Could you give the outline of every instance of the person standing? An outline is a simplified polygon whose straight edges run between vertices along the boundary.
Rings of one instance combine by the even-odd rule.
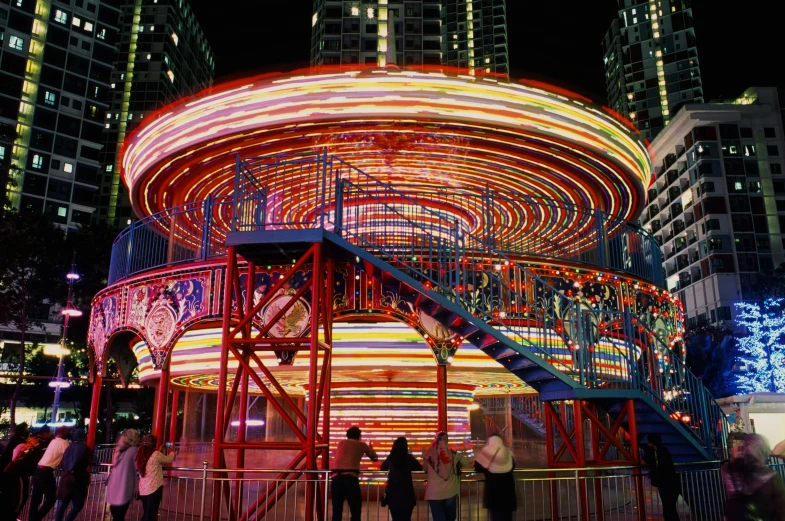
[[[672,457],[668,449],[663,446],[661,436],[656,433],[648,434],[648,441],[643,463],[649,467],[651,485],[657,487],[661,499],[664,521],[679,521],[679,514],[676,506],[681,492],[680,478],[676,472]]]
[[[364,454],[373,462],[378,461],[378,456],[371,446],[361,441],[361,431],[357,426],[353,426],[346,431],[346,439],[338,443],[332,468],[334,475],[332,479],[332,521],[341,521],[343,513],[343,505],[344,501],[348,502],[352,521],[361,521],[361,512],[362,500],[359,482],[360,462]]]
[[[176,455],[176,451],[167,456],[158,450],[156,436],[150,434],[143,436],[141,446],[136,455],[136,468],[140,475],[139,486],[139,494],[143,509],[143,514],[141,521],[156,521],[162,497],[164,480],[163,471],[163,466],[172,462]]]
[[[490,521],[512,521],[513,514],[517,508],[517,503],[514,476],[514,461],[512,453],[504,444],[502,438],[498,435],[492,435],[488,439],[486,444],[475,459],[475,470],[485,475],[484,498],[484,505],[490,515]]]
[[[67,439],[70,434],[70,428],[61,426],[56,429],[55,439],[50,442],[32,477],[32,485],[30,506],[29,521],[41,521],[52,508],[56,501],[56,483],[54,472],[60,465],[64,454],[69,445]]]
[[[90,481],[90,475],[88,471],[88,467],[92,461],[92,450],[85,444],[85,433],[83,429],[75,429],[71,435],[71,443],[64,453],[61,465],[63,472],[58,483],[57,494],[58,503],[56,508],[55,521],[63,521],[66,510],[71,503],[71,509],[64,521],[73,521],[77,516],[84,506]]]
[[[29,488],[29,479],[36,470],[38,463],[42,458],[52,438],[50,427],[44,426],[34,435],[29,437],[25,443],[17,446],[13,452],[13,460],[4,468],[3,486],[0,490],[0,500],[5,508],[0,508],[0,521],[16,521],[27,501]]]
[[[467,467],[472,463],[462,454],[453,452],[448,445],[449,440],[446,432],[438,432],[431,446],[424,454],[424,465],[427,481],[425,497],[429,504],[431,510],[433,521],[455,521],[457,514],[457,497],[460,492],[460,483],[459,478],[460,468]]]
[[[410,521],[416,503],[416,499],[411,472],[416,471],[422,471],[424,467],[409,453],[407,439],[399,436],[393,443],[390,454],[381,465],[381,470],[388,471],[386,494],[389,511],[393,521]]]
[[[135,460],[137,453],[137,446],[139,439],[138,431],[134,429],[127,429],[120,435],[112,457],[112,468],[106,484],[106,501],[110,506],[112,521],[124,521],[128,509],[131,501],[137,492],[137,485],[138,481]]]
[[[23,422],[13,427],[12,430],[11,435],[0,456],[0,472],[4,471],[7,465],[12,461],[14,457],[13,455],[17,447],[24,445],[29,436],[29,431],[27,423]]]
[[[724,506],[725,520],[730,521],[746,521],[752,519],[763,521],[785,521],[785,486],[781,477],[767,466],[767,459],[771,452],[765,439],[757,434],[745,434],[738,455],[721,472],[723,482],[728,497]]]

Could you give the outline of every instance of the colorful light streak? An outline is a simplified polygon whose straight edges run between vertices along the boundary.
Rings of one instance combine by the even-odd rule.
[[[643,205],[643,192],[651,176],[648,152],[640,139],[614,118],[582,101],[536,87],[499,82],[494,79],[408,71],[363,71],[270,76],[216,88],[163,110],[149,119],[128,139],[123,157],[123,173],[137,211],[146,214],[183,203],[231,192],[235,152],[245,156],[263,156],[324,148],[380,179],[398,185],[408,185],[413,193],[432,194],[432,186],[471,189],[482,186],[497,193],[509,189],[603,210],[622,218],[636,217]],[[493,219],[499,235],[522,241],[558,228],[557,240],[591,228],[591,219],[558,207],[524,205],[501,202]],[[480,227],[484,218],[459,198],[441,202],[439,210]],[[283,217],[295,220],[313,209],[304,205],[310,194],[305,190],[298,204],[274,207]],[[308,186],[294,177],[290,183]],[[417,201],[428,206],[428,197]]]

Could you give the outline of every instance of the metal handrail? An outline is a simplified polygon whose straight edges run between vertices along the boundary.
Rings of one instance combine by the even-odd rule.
[[[457,208],[471,208],[483,215],[484,229],[475,231],[480,237],[489,233],[491,224],[485,218],[498,209],[532,210],[543,219],[556,211],[561,217],[562,226],[545,237],[535,234],[507,241],[494,236],[495,249],[512,256],[520,255],[573,262],[626,273],[662,286],[664,282],[661,266],[661,252],[655,238],[644,230],[601,211],[576,204],[510,190],[490,192],[486,190],[465,188],[453,189],[426,184],[418,185],[396,185],[397,192],[424,197],[423,191],[431,193],[430,197],[449,198]],[[144,271],[174,264],[199,261],[204,257],[201,253],[222,241],[237,216],[227,214],[221,219],[213,219],[218,206],[232,199],[231,195],[194,202],[163,210],[134,222],[119,234],[113,246],[109,280],[110,284]],[[303,153],[269,158],[248,158],[238,161],[237,175],[250,184],[264,170],[274,172],[279,165],[300,166],[319,165],[327,167],[314,171],[313,183],[321,175],[322,189],[311,202],[322,212],[334,210],[339,203],[333,199],[334,181],[327,170],[334,164],[348,164],[335,157],[329,157],[325,154]],[[568,234],[571,229],[564,224],[572,220],[587,223],[586,234],[580,237]],[[225,251],[213,248],[208,258],[221,257]],[[266,186],[258,184],[254,187],[261,192]],[[269,176],[268,180],[275,180],[276,176]],[[229,205],[233,211],[238,205]]]

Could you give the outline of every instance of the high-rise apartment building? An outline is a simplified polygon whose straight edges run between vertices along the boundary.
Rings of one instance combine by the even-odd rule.
[[[124,138],[152,111],[181,97],[193,94],[211,85],[214,77],[214,54],[188,2],[184,0],[125,0],[120,21],[120,39],[111,77],[111,95],[104,123],[103,148],[101,153],[100,192],[97,199],[98,212],[97,221],[120,227],[125,226],[133,216],[128,196],[119,174],[119,154]]]
[[[609,106],[632,121],[646,138],[653,139],[669,122],[683,104],[703,103],[703,93],[690,0],[618,0],[618,18],[613,21],[602,43],[608,100]]]
[[[642,226],[654,235],[663,248],[668,289],[677,294],[684,304],[689,324],[732,320],[735,316],[734,302],[759,299],[759,273],[771,270],[785,261],[785,132],[776,88],[756,88],[747,90],[736,100],[698,105],[685,105],[652,143],[653,155],[659,163],[655,165],[656,179],[648,193],[648,205],[641,219]]]
[[[105,115],[108,107],[111,74],[115,53],[115,40],[119,30],[120,0],[11,0],[0,4],[0,123],[4,137],[0,142],[0,158],[4,180],[3,192],[11,206],[25,213],[44,214],[54,222],[69,227],[90,222],[94,213]]]
[[[405,1],[395,0],[372,2],[360,1],[314,0],[312,23],[311,62],[312,66],[325,65],[374,64],[381,66],[387,65],[388,36],[388,16],[393,12],[396,56],[397,66],[446,65],[468,69],[470,73],[479,72],[509,75],[505,0],[431,0]]]

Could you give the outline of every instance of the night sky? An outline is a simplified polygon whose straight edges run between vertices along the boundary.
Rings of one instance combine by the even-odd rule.
[[[588,2],[556,2],[525,0],[506,0],[510,59],[513,78],[528,77],[556,84],[583,94],[599,102],[605,102],[605,85],[600,43],[616,11],[616,0],[592,0]],[[707,100],[735,97],[749,86],[768,86],[785,87],[785,67],[783,63],[782,24],[775,12],[764,7],[774,2],[749,2],[750,8],[746,10],[742,4],[713,0],[692,0],[705,97]],[[309,66],[312,0],[260,0],[244,3],[242,12],[229,2],[224,10],[213,0],[191,0],[198,18],[216,53],[217,80],[235,78],[255,73],[282,71]]]

